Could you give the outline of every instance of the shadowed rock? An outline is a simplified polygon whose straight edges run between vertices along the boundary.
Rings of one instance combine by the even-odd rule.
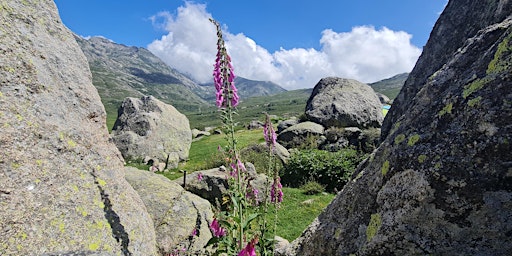
[[[508,255],[512,249],[512,149],[510,142],[512,138],[512,1],[483,1],[451,0],[435,26],[430,39],[415,67],[386,120],[386,131],[383,135],[384,141],[373,156],[355,172],[353,179],[304,233],[285,250],[286,255]]]

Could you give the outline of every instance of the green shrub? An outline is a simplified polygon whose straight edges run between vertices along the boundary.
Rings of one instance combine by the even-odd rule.
[[[313,180],[311,180],[302,185],[300,188],[303,192],[304,194],[309,195],[315,195],[321,193],[325,191],[325,186]]]
[[[241,159],[245,162],[251,162],[255,167],[257,172],[266,174],[269,166],[269,154],[268,147],[264,144],[252,144],[245,148],[240,151]],[[280,170],[283,165],[277,156],[274,156],[273,163],[273,167],[272,165],[273,170]]]
[[[321,150],[312,149],[308,150],[299,150],[292,153],[288,162],[282,170],[281,177],[283,185],[291,187],[297,187],[301,184],[303,184],[309,180],[314,180],[325,186],[326,190],[331,192],[341,189],[350,178],[358,164],[364,159],[365,155],[359,153],[355,150],[351,149],[345,149],[335,152],[330,152]]]

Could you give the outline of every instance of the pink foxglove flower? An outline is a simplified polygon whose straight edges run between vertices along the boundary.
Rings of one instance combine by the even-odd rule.
[[[197,176],[198,181],[202,181],[203,179],[203,175],[200,171]]]
[[[212,19],[209,20],[214,23],[217,29],[217,37],[218,35],[217,48],[218,50],[216,59],[215,61],[213,74],[215,87],[216,91],[216,104],[218,108],[236,107],[239,102],[239,98],[237,90],[235,86],[234,80],[236,76],[234,74],[230,56],[227,53],[220,26],[217,22]]]
[[[280,182],[280,178],[278,177],[277,177],[272,185],[271,192],[271,202],[274,203],[281,203],[283,199],[283,195],[282,186]]]
[[[226,230],[224,228],[220,227],[220,225],[217,219],[214,219],[210,225],[210,228],[212,232],[215,237],[222,237],[226,235]]]
[[[243,250],[238,253],[238,256],[256,256],[255,247],[255,246],[258,242],[257,238],[255,238],[249,242]]]

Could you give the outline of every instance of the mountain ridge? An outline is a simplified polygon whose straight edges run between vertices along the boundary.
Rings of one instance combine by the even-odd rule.
[[[109,128],[111,127],[117,116],[117,110],[124,98],[129,97],[140,97],[144,95],[151,95],[175,107],[182,112],[196,112],[206,107],[213,106],[215,99],[215,89],[212,83],[200,84],[166,64],[162,60],[146,49],[142,47],[128,46],[114,42],[101,36],[97,36],[86,39],[77,35],[73,35],[87,59],[93,78],[93,82],[100,95],[108,115]],[[251,80],[238,76],[235,81],[242,101],[252,97],[271,95],[287,91],[273,82]]]

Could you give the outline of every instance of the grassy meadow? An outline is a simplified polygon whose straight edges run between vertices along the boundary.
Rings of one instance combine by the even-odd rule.
[[[291,241],[300,236],[302,232],[321,212],[332,200],[335,195],[328,193],[321,193],[314,195],[306,195],[303,190],[296,188],[288,188],[283,188],[284,195],[284,199],[278,213],[277,235],[282,237]],[[183,176],[183,169],[189,173],[195,171],[212,168],[221,163],[221,159],[219,159],[218,146],[224,147],[227,143],[224,134],[212,135],[193,142],[189,154],[189,161],[180,164],[179,168],[166,173],[159,173],[173,180],[178,179]],[[236,132],[236,136],[238,140],[237,146],[241,149],[249,145],[262,143],[264,141],[262,129],[250,130],[241,129]],[[140,169],[149,169],[143,164],[134,162],[129,164]],[[270,221],[273,221],[273,214],[269,214]],[[271,208],[271,212],[275,211]]]

